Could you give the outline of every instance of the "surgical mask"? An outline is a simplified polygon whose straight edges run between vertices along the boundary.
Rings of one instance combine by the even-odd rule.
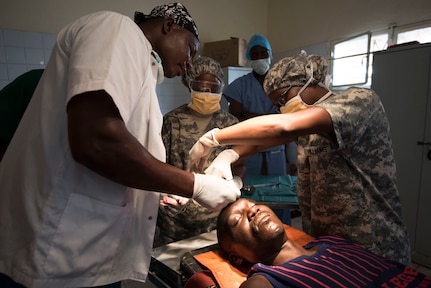
[[[251,59],[250,64],[253,70],[260,75],[264,75],[269,70],[271,62],[271,60],[269,57],[264,59],[252,60]]]
[[[325,85],[319,82],[318,85],[328,90],[328,92],[314,103],[310,105],[310,104],[305,103],[302,99],[300,95],[309,85],[311,82],[313,78],[313,65],[309,65],[311,66],[311,76],[302,88],[298,91],[297,95],[290,99],[287,103],[280,107],[280,112],[283,114],[296,112],[320,103],[329,97],[332,93],[332,91],[328,89]]]
[[[293,113],[299,111],[317,104],[320,103],[329,97],[332,93],[332,91],[328,91],[324,96],[319,99],[313,104],[308,104],[304,102],[303,101],[299,94],[299,93],[294,97],[287,102],[286,104],[281,107],[280,108],[280,112],[283,114],[289,113]]]
[[[200,92],[192,90],[191,91],[192,102],[187,105],[193,110],[203,115],[208,115],[220,110],[221,106],[220,107],[221,93],[201,92]]]
[[[157,78],[157,85],[161,84],[164,80],[164,72],[161,59],[158,54],[154,51],[152,51],[152,55],[153,55],[156,61],[158,69]]]

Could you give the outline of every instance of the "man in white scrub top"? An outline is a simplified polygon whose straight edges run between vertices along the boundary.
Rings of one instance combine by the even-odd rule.
[[[217,211],[240,196],[240,191],[231,179],[224,179],[211,175],[193,174],[164,163],[165,151],[161,137],[162,116],[156,94],[156,84],[161,82],[164,76],[169,78],[182,75],[189,66],[199,47],[198,31],[192,18],[181,3],[173,3],[156,7],[147,15],[135,13],[135,22],[128,17],[112,12],[104,11],[85,16],[72,23],[59,32],[50,60],[0,165],[0,228],[2,232],[0,239],[0,287],[92,287],[106,285],[119,288],[121,280],[132,279],[144,282],[147,277],[159,202],[159,192],[168,192],[194,199],[203,206]]]

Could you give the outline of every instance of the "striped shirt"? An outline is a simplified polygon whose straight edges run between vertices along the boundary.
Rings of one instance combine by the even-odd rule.
[[[300,256],[281,265],[271,266],[260,264],[255,264],[250,271],[248,277],[260,274],[267,278],[274,287],[354,287],[431,287],[431,278],[404,265],[394,261],[382,257],[370,252],[359,245],[350,242],[340,237],[328,236],[318,238],[304,247],[308,249],[317,245],[321,245],[313,256]]]

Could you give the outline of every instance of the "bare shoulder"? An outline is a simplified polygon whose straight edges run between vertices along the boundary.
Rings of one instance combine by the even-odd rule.
[[[240,288],[273,288],[272,284],[262,275],[256,275],[249,278],[244,282],[241,284]]]

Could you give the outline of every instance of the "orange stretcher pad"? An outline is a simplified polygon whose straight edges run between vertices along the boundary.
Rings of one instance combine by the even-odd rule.
[[[241,269],[244,267],[236,267],[230,264],[229,260],[220,255],[219,251],[210,251],[195,255],[194,258],[201,264],[211,271],[218,284],[222,288],[226,288],[239,287],[246,279],[247,273],[247,269]],[[286,233],[289,238],[297,242],[303,246],[315,239],[313,237],[298,229],[285,225],[284,224]]]

